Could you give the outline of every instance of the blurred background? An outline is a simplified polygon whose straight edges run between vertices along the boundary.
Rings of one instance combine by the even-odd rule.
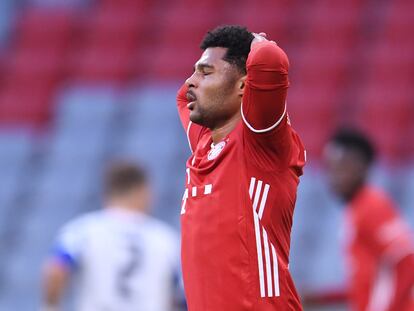
[[[282,0],[197,0],[0,0],[0,310],[35,310],[39,298],[41,265],[60,226],[75,215],[101,207],[101,172],[112,159],[131,159],[144,164],[150,174],[155,198],[153,214],[178,228],[180,206],[188,147],[175,108],[176,90],[192,70],[193,65],[200,55],[199,44],[206,31],[220,24],[243,24],[253,31],[264,31],[288,53],[291,65],[288,105],[292,123],[303,139],[308,153],[308,164],[300,186],[292,243],[292,271],[299,290],[341,287],[345,282],[340,229],[342,210],[339,203],[328,193],[320,160],[323,145],[334,129],[344,125],[360,128],[372,138],[380,154],[380,160],[372,173],[372,180],[386,189],[398,203],[406,221],[414,225],[414,36],[414,2],[410,0],[302,0],[298,1]]]

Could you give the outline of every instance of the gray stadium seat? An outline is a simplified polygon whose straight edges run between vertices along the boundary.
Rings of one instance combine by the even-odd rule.
[[[402,196],[402,208],[403,214],[406,220],[410,225],[412,230],[414,231],[414,169],[412,166],[410,170],[410,168],[406,168],[407,174],[406,172],[406,177],[404,180],[404,192]]]
[[[34,150],[34,138],[30,133],[23,131],[12,131],[4,130],[0,132],[0,217],[0,232],[6,229],[7,223],[7,216],[14,202],[24,189],[25,175],[29,168],[29,162]]]
[[[310,167],[306,167],[306,173],[301,179],[299,187],[293,227],[292,229],[291,258],[292,275],[297,282],[300,290],[305,289],[310,289],[315,290],[337,285],[343,284],[344,280],[344,266],[341,245],[341,241],[343,232],[342,227],[342,217],[343,209],[337,201],[328,193],[321,170]]]
[[[97,87],[73,86],[62,90],[57,98],[57,108],[55,112],[56,116],[56,124],[58,128],[67,128],[84,128],[89,129],[97,125],[93,122],[108,123],[112,121],[119,108],[119,95],[116,89],[103,86]]]

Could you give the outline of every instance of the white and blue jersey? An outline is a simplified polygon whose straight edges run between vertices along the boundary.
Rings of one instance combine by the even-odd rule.
[[[179,237],[175,231],[163,223],[149,216],[139,213],[128,212],[120,208],[109,208],[104,210],[90,213],[75,220],[64,226],[59,235],[53,253],[54,257],[72,267],[79,277],[75,286],[77,299],[76,311],[167,311],[172,309],[174,290],[174,284],[177,280],[177,273],[179,265]]]

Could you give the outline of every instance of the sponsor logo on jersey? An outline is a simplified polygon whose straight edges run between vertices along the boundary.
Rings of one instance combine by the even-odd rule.
[[[224,141],[221,142],[213,146],[211,150],[209,151],[208,156],[207,155],[208,160],[212,160],[216,158],[221,152],[224,148],[226,144],[226,142]]]

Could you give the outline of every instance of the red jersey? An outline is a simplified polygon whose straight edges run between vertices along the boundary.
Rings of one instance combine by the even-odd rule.
[[[397,213],[393,203],[384,193],[371,187],[366,186],[360,190],[349,204],[347,219],[350,230],[348,250],[351,271],[350,286],[350,299],[352,310],[363,311],[414,311],[414,257],[410,231]]]
[[[288,84],[288,60],[286,55],[274,42],[262,42],[254,45],[248,57],[246,87],[242,102],[241,111],[242,118],[236,128],[219,143],[213,144],[210,130],[190,122],[185,94],[187,89],[184,85],[179,92],[177,102],[181,120],[187,133],[192,154],[187,163],[186,189],[184,194],[181,213],[182,231],[182,259],[184,284],[189,311],[303,310],[289,271],[290,233],[298,183],[305,160],[305,152],[301,141],[289,123],[285,103]]]

